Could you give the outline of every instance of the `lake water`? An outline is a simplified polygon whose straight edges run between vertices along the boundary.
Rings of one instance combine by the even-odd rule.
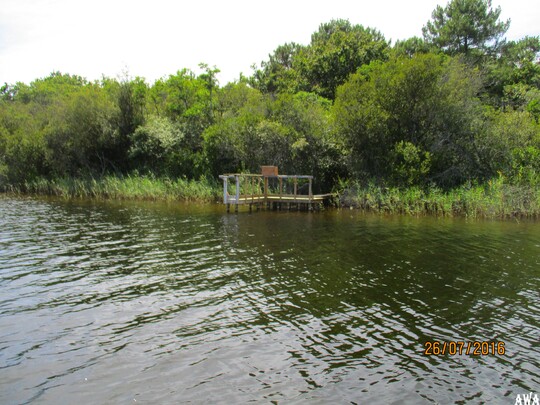
[[[379,216],[346,210],[315,212],[263,212],[226,214],[224,206],[123,202],[66,201],[2,196],[0,200],[0,404],[47,403],[62,404],[205,403],[371,403],[380,404],[465,403],[514,404],[517,394],[540,393],[540,223]],[[425,355],[425,342],[503,342],[505,354],[478,355]]]

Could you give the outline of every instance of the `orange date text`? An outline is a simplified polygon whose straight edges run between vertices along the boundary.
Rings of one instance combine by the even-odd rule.
[[[474,356],[497,355],[505,355],[505,342],[485,341],[428,341],[424,343],[424,355],[432,356],[453,355],[470,355]]]

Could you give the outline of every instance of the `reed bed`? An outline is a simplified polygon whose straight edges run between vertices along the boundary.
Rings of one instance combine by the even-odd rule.
[[[384,213],[395,213],[413,215],[462,216],[473,218],[540,218],[540,188],[529,185],[506,184],[503,178],[498,178],[490,181],[485,184],[467,184],[451,190],[445,191],[436,187],[423,188],[419,187],[412,187],[404,189],[378,186],[372,183],[362,186],[357,183],[349,184],[339,193],[341,206],[358,208],[363,210]]]
[[[350,207],[374,212],[412,215],[461,216],[472,218],[540,218],[540,188],[526,184],[509,184],[501,177],[482,184],[467,184],[447,191],[436,187],[411,187],[407,188],[385,187],[371,183],[362,185],[357,182],[342,183],[337,192],[339,206]],[[16,194],[36,194],[57,196],[67,198],[123,199],[138,200],[179,200],[199,202],[216,202],[222,198],[222,186],[219,181],[203,177],[199,180],[177,179],[134,174],[121,176],[86,177],[82,178],[68,177],[50,179],[38,178],[16,186],[11,185],[4,187],[4,191]]]
[[[12,193],[49,195],[70,198],[128,199],[139,200],[181,200],[207,202],[216,201],[221,195],[221,188],[217,181],[213,181],[204,177],[198,180],[189,180],[181,178],[175,179],[164,177],[159,177],[135,175],[117,176],[110,175],[98,178],[94,177],[75,178],[71,177],[53,178],[55,179],[39,178],[25,182],[17,186],[11,186],[5,190]]]

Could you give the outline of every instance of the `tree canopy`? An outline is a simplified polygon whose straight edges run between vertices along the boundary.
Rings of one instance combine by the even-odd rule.
[[[270,55],[268,61],[263,61],[260,69],[255,71],[253,84],[263,91],[271,93],[280,92],[294,93],[298,91],[314,92],[328,99],[333,99],[338,86],[346,81],[349,75],[353,73],[361,66],[375,60],[386,60],[389,45],[380,32],[371,28],[365,28],[361,25],[353,25],[347,20],[338,19],[320,25],[319,29],[312,35],[310,45],[302,46],[292,43],[281,45]]]
[[[91,82],[79,76],[57,72],[29,83],[6,84],[0,88],[0,188],[43,177],[121,175],[133,172],[196,179],[205,176],[214,177],[224,172],[259,171],[261,164],[278,164],[281,172],[311,174],[317,178],[316,190],[329,190],[347,178],[400,187],[437,185],[446,188],[503,176],[513,182],[539,185],[540,157],[540,39],[532,36],[509,42],[502,38],[511,21],[499,21],[501,10],[485,0],[453,0],[444,7],[438,6],[424,29],[424,38],[415,37],[396,42],[392,47],[379,31],[340,19],[321,24],[306,45],[291,42],[278,46],[250,77],[221,86],[217,80],[218,68],[200,64],[198,73],[185,68],[149,84],[143,78],[119,77]]]
[[[482,53],[489,53],[498,49],[502,37],[510,27],[510,20],[504,21],[499,21],[501,10],[500,6],[492,10],[491,5],[491,0],[452,0],[445,7],[437,6],[432,14],[432,18],[423,28],[424,40],[453,55],[461,53],[468,55],[476,51]]]

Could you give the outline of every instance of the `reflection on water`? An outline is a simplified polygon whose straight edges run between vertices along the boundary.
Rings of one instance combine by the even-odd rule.
[[[4,197],[0,201],[0,403],[50,402],[59,403],[208,402],[258,402],[449,403],[459,402],[513,403],[517,393],[540,392],[540,349],[538,341],[540,321],[540,224],[531,223],[492,222],[373,216],[347,211],[312,213],[269,212],[225,214],[223,207],[127,203],[68,202]],[[505,356],[424,356],[425,341],[505,341]]]

